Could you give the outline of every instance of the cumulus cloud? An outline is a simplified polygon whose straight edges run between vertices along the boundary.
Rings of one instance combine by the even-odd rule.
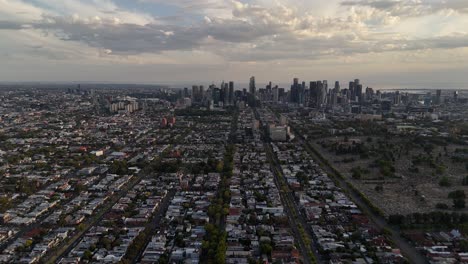
[[[123,10],[109,0],[100,1],[99,6],[94,8],[91,4],[85,4],[78,0],[66,1],[52,0],[48,3],[56,5],[53,12],[43,12],[40,19],[32,19],[27,22],[8,20],[0,21],[0,29],[13,31],[34,30],[59,39],[66,43],[81,43],[97,50],[100,56],[125,56],[151,53],[156,54],[177,51],[185,51],[210,53],[229,61],[313,60],[329,57],[349,56],[355,54],[378,53],[432,49],[449,49],[468,47],[468,37],[467,33],[440,32],[424,38],[411,36],[392,30],[393,25],[400,23],[400,17],[420,16],[424,14],[431,14],[443,10],[451,10],[461,13],[465,12],[468,5],[466,1],[449,1],[431,2],[408,0],[369,0],[343,1],[337,7],[336,16],[317,16],[304,11],[289,7],[285,3],[276,2],[267,6],[254,1],[247,3],[234,0],[175,0],[170,3],[189,12],[196,12],[200,17],[192,23],[179,23],[175,20],[167,20],[136,12]],[[147,3],[163,3],[159,0],[143,0]],[[65,10],[68,15],[56,14],[56,10]],[[213,9],[222,10],[223,15],[212,13]]]
[[[430,15],[442,11],[453,11],[461,13],[468,13],[468,1],[462,0],[437,1],[421,0],[418,1],[412,0],[350,0],[340,3],[344,6],[353,6],[368,7],[388,12],[391,16],[402,16],[409,17]]]

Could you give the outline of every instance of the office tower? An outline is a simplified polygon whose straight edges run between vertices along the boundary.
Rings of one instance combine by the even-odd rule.
[[[187,87],[184,88],[183,97],[189,97],[189,92]]]
[[[365,93],[365,100],[368,101],[372,100],[373,96],[374,96],[374,92],[373,88],[367,87]]]
[[[329,99],[330,97],[329,103],[331,106],[335,106],[337,104],[338,100],[338,94],[335,89],[333,90],[329,93]]]
[[[212,98],[213,102],[215,105],[219,105],[221,98],[221,90],[219,88],[215,87],[216,88],[212,88]]]
[[[234,105],[235,98],[234,97],[234,83],[235,82],[231,81],[229,83],[229,103],[230,105]]]
[[[253,75],[250,79],[249,86],[249,93],[253,95],[257,94],[256,93],[256,89],[255,78]]]
[[[229,104],[229,84],[227,83],[225,83],[223,89],[222,87],[223,91],[223,105],[226,106]]]
[[[454,91],[454,93],[453,98],[456,103],[458,100],[459,92],[458,91]]]
[[[355,91],[357,100],[360,104],[363,100],[362,99],[362,91],[363,87],[362,84],[357,84],[359,85],[356,85]]]
[[[198,102],[199,94],[199,86],[194,85],[193,87],[192,85],[192,100],[194,103]]]
[[[354,82],[356,86],[360,85],[360,80],[359,79],[355,79],[355,81]]]
[[[394,105],[400,105],[401,103],[401,95],[399,91],[396,91],[394,95]]]
[[[200,101],[202,101],[205,95],[204,87],[205,86],[201,85],[199,87],[199,93]]]
[[[318,96],[319,94],[317,86],[317,82],[312,81],[310,82],[309,91],[310,101],[312,106],[316,107],[318,102]]]
[[[272,90],[273,103],[274,101],[275,103],[279,101],[279,91],[278,86],[275,86]]]
[[[339,81],[336,81],[335,84],[334,91],[337,93],[339,93],[341,88],[340,89],[340,85]]]
[[[306,83],[303,81],[299,88],[299,92],[298,103],[302,105],[305,103],[305,97]]]
[[[350,83],[349,81],[349,85],[350,97],[351,95],[350,99],[351,101],[355,101],[356,95],[356,87],[355,82],[351,81]]]
[[[439,89],[437,90],[436,91],[436,95],[434,100],[434,104],[439,105],[440,105],[442,101],[441,100],[441,95],[442,91]]]
[[[299,82],[298,78],[294,78],[293,80],[293,84],[291,85],[290,94],[290,102],[293,103],[298,103],[299,93]]]
[[[325,84],[321,81],[317,81],[317,89],[318,93],[317,98],[317,107],[322,107],[325,103],[326,105],[326,99],[327,93]]]
[[[284,88],[280,88],[279,87],[278,92],[279,101],[283,101],[284,103],[286,95],[285,90]]]

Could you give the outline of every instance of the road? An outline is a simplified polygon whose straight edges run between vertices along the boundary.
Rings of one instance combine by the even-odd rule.
[[[171,189],[164,198],[158,208],[156,213],[148,223],[146,224],[145,229],[143,232],[146,234],[145,239],[144,247],[140,249],[139,250],[138,255],[137,253],[134,259],[133,257],[132,263],[137,263],[137,262],[141,257],[146,247],[151,240],[152,237],[155,233],[160,227],[162,218],[164,217],[167,210],[170,204],[170,203],[175,195],[176,191],[175,189]]]
[[[108,202],[103,206],[99,212],[85,222],[85,228],[84,228],[76,233],[70,238],[66,240],[66,243],[51,251],[44,256],[45,263],[55,263],[60,257],[65,256],[72,250],[87,231],[99,221],[100,221],[107,212],[111,210],[112,206],[128,193],[129,189],[130,190],[143,179],[142,175],[134,177],[126,184],[124,188],[112,196]]]
[[[310,234],[311,234],[308,226],[302,215],[297,208],[295,202],[293,193],[285,181],[283,173],[278,161],[269,143],[264,143],[266,153],[275,177],[275,182],[280,192],[280,196],[288,217],[289,222],[297,241],[298,241],[304,259],[304,263],[322,263],[321,259],[313,239]],[[304,240],[303,234],[309,239],[309,246]],[[302,235],[298,226],[301,226],[303,230]],[[311,260],[310,253],[316,258]]]
[[[297,137],[296,138],[312,157],[325,171],[347,194],[360,209],[363,213],[367,215],[372,222],[379,228],[389,230],[391,234],[391,238],[395,244],[400,249],[402,253],[411,263],[420,264],[424,264],[428,263],[427,259],[414,247],[405,239],[401,235],[398,229],[388,224],[385,218],[374,211],[350,185],[347,181],[335,174],[335,170],[330,164],[325,162],[320,156],[316,155],[315,150],[299,133],[296,133]],[[297,131],[294,126],[290,125],[293,131]]]
[[[11,244],[19,238],[23,237],[29,232],[35,229],[41,228],[43,224],[42,222],[53,213],[57,210],[57,207],[60,207],[66,204],[78,196],[80,195],[76,193],[75,192],[72,196],[64,200],[61,200],[59,204],[49,210],[44,214],[38,218],[35,222],[29,225],[25,226],[21,226],[19,231],[15,235],[11,237],[6,241],[3,242],[0,246],[0,252],[2,252]],[[71,178],[76,177],[76,173],[72,173],[68,175],[67,174],[66,178]],[[98,181],[102,180],[105,176],[103,174],[97,181]],[[14,228],[19,226],[10,225],[6,225]]]

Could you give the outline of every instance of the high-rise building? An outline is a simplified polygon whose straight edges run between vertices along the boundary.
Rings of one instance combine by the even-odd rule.
[[[327,91],[326,88],[326,83],[324,83],[321,81],[317,81],[317,93],[318,91],[317,100],[317,107],[321,107],[326,104]]]
[[[256,93],[256,87],[255,78],[253,75],[250,79],[249,86],[249,93],[253,95],[257,94]]]
[[[234,83],[235,82],[231,81],[229,83],[229,103],[230,105],[234,105],[234,99],[235,101],[234,94]]]
[[[275,102],[275,103],[279,101],[279,91],[278,86],[275,86],[272,90],[273,102]]]
[[[394,105],[400,105],[401,103],[401,95],[399,91],[396,91],[394,95]]]
[[[349,82],[350,100],[352,101],[355,101],[356,99],[356,87],[355,82],[354,83],[353,81]]]
[[[311,106],[316,107],[318,106],[318,96],[319,94],[317,86],[317,82],[311,81],[310,84],[309,88],[309,92],[310,98]]]
[[[204,87],[202,84],[200,87],[199,85],[199,98],[200,102],[202,102],[204,98],[205,94]]]
[[[356,84],[356,89],[355,91],[357,100],[359,103],[363,102],[362,94],[363,92],[363,88],[362,84],[358,84],[357,86]],[[357,81],[359,81],[358,79]]]
[[[339,81],[336,81],[335,84],[334,91],[337,93],[339,93],[341,88],[340,89],[340,85]]]
[[[228,105],[230,101],[229,100],[229,84],[227,83],[225,83],[223,89],[222,87],[223,91],[223,105],[226,106]]]
[[[199,86],[194,85],[193,87],[192,85],[192,102],[197,103],[195,102],[199,102]]]
[[[438,105],[440,105],[442,101],[441,102],[441,98],[442,90],[439,89],[437,90],[436,91],[435,104]]]
[[[293,84],[291,85],[290,96],[290,102],[293,103],[299,103],[299,95],[300,89],[299,80],[298,78],[294,78],[293,80]]]

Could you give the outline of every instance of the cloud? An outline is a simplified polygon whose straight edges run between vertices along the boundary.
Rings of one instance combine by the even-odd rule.
[[[184,59],[173,54],[198,53],[208,57],[221,60],[242,62],[291,60],[302,61],[344,57],[360,54],[365,54],[412,51],[434,49],[452,49],[468,47],[468,35],[464,32],[456,34],[452,31],[437,32],[423,37],[418,37],[395,30],[394,25],[401,23],[400,16],[416,16],[433,13],[437,10],[455,10],[462,13],[467,5],[465,1],[439,2],[377,0],[344,1],[337,4],[335,16],[317,16],[278,1],[264,6],[256,1],[242,2],[238,1],[210,0],[191,1],[187,0],[176,0],[170,2],[188,12],[195,12],[200,16],[191,23],[183,23],[172,18],[154,17],[150,15],[122,9],[109,0],[104,0],[94,4],[77,0],[66,1],[50,0],[49,5],[55,6],[48,11],[44,9],[40,18],[32,19],[26,22],[18,20],[8,20],[0,21],[0,31],[34,32],[53,39],[71,47],[86,46],[95,51],[97,58],[119,57],[126,58],[156,54],[155,58],[162,60],[162,55],[172,54],[173,58]],[[33,54],[50,51],[48,45],[43,49],[36,49]],[[162,3],[162,0],[144,0],[155,4]],[[212,12],[215,8],[223,14]],[[62,56],[65,60],[70,57]]]
[[[358,0],[354,1],[343,1],[341,5],[345,6],[368,7],[387,12],[390,16],[411,17],[424,16],[433,14],[442,11],[452,11],[460,13],[468,13],[468,1],[464,0],[435,1],[421,0],[417,1],[413,0]]]

